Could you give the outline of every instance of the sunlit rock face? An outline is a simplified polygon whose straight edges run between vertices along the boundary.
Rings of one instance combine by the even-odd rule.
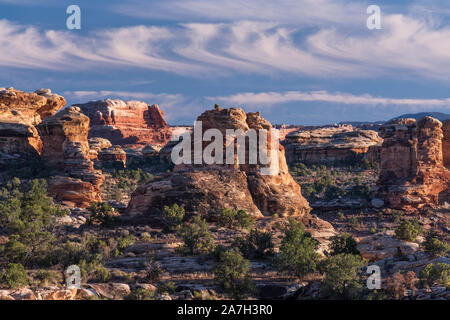
[[[303,130],[289,133],[286,137],[283,143],[286,149],[286,156],[288,163],[304,162],[307,163],[332,163],[342,161],[349,161],[360,160],[368,156],[370,148],[381,144],[382,140],[375,131],[369,130],[358,130],[350,126],[342,126],[338,127],[330,127],[311,130]],[[376,154],[370,153],[370,160],[376,161]]]
[[[89,122],[89,118],[81,113],[80,109],[76,107],[68,107],[52,117],[45,120],[40,124],[37,127],[43,142],[43,146],[42,157],[48,165],[53,166],[59,169],[60,174],[50,181],[49,186],[49,193],[57,200],[73,206],[86,207],[93,201],[101,201],[100,192],[100,188],[104,181],[104,178],[100,171],[94,169],[94,165],[91,159],[92,154],[88,142]]]
[[[171,138],[172,132],[170,126],[168,126],[164,118],[164,112],[155,104],[151,106],[144,102],[134,101],[128,101],[105,99],[107,100],[94,101],[77,105],[85,115],[89,117],[91,121],[91,125],[89,137],[96,137],[108,139],[114,145],[134,145],[163,144],[167,143]]]
[[[304,216],[310,212],[309,204],[302,196],[300,187],[288,172],[283,146],[278,145],[276,152],[271,152],[271,144],[266,151],[270,156],[269,163],[278,160],[278,170],[272,175],[261,175],[261,164],[250,164],[244,161],[236,161],[232,164],[207,164],[203,162],[194,165],[186,164],[179,164],[175,166],[174,171],[161,179],[139,187],[132,196],[128,209],[128,215],[134,215],[142,214],[159,216],[164,205],[170,205],[174,203],[184,206],[187,212],[213,218],[225,207],[230,208],[242,209],[256,217],[261,217],[276,214],[283,216]],[[270,141],[270,134],[271,124],[261,117],[260,113],[245,113],[241,108],[219,109],[205,111],[197,120],[202,122],[202,134],[209,129],[216,129],[225,136],[227,129],[241,129],[244,133],[253,128],[256,132],[263,129],[269,130],[268,138]],[[238,148],[238,142],[235,138],[230,140],[224,139],[222,147],[225,155],[227,146],[231,144]],[[207,146],[208,142],[203,142],[203,147]],[[249,159],[248,149],[245,158]],[[195,136],[195,129],[191,136]]]
[[[45,119],[51,116],[63,107],[66,103],[65,99],[58,95],[54,94],[48,89],[41,89],[31,93],[25,92],[11,88],[0,88],[0,163],[6,161],[24,159],[37,158],[42,151],[42,142],[36,129],[35,126]]]
[[[402,119],[394,120],[381,127],[380,132],[384,141],[382,146],[381,155],[380,175],[378,183],[378,197],[384,199],[389,207],[413,211],[434,206],[445,201],[450,201],[448,190],[450,186],[450,171],[445,168],[443,153],[443,136],[442,123],[438,120],[428,116],[417,121],[413,119]]]

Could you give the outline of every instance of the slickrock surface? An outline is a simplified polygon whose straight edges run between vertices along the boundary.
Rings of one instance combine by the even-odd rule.
[[[323,128],[307,131],[300,131],[289,133],[283,143],[286,149],[286,158],[289,164],[301,161],[311,163],[332,163],[336,161],[341,161],[352,160],[356,158],[362,158],[368,151],[370,147],[380,144],[382,140],[375,131],[369,130],[356,130],[350,126],[344,126],[340,127],[331,127]]]
[[[100,201],[100,187],[105,180],[100,171],[95,170],[93,163],[90,159],[90,153],[89,144],[87,139],[89,128],[89,118],[81,113],[79,108],[75,107],[68,107],[58,113],[54,116],[45,120],[37,127],[43,142],[43,148],[42,157],[50,165],[60,167],[62,175],[56,177],[50,181],[49,188],[49,193],[56,199],[71,205],[82,207],[87,207],[93,201]]]
[[[449,202],[450,171],[445,168],[443,162],[442,142],[443,138],[442,123],[438,120],[428,116],[417,121],[413,119],[404,119],[394,120],[381,127],[381,135],[384,139],[381,152],[381,170],[378,185],[378,197],[386,201],[391,208],[403,209],[409,211],[415,211],[424,207],[432,206],[445,201]]]
[[[51,116],[64,106],[66,102],[63,97],[51,93],[50,89],[42,89],[38,90],[34,93],[27,93],[11,88],[7,89],[0,89],[0,161],[22,158],[36,157],[42,152],[42,143],[35,126],[41,122],[41,120]]]
[[[444,166],[448,169],[450,169],[450,120],[447,120],[443,122],[443,132],[444,136],[443,143],[442,149],[443,147],[443,154]]]
[[[176,165],[173,172],[162,179],[139,187],[132,196],[128,209],[128,214],[133,215],[141,214],[154,215],[159,215],[163,206],[175,203],[184,206],[188,213],[196,213],[213,218],[225,207],[242,209],[256,217],[266,216],[276,214],[283,216],[303,216],[309,213],[310,209],[308,202],[302,196],[300,187],[289,173],[285,159],[283,146],[279,145],[279,150],[275,154],[279,161],[279,174],[263,176],[260,172],[261,165],[236,164],[232,165]],[[198,117],[202,124],[203,130],[214,128],[225,134],[226,129],[241,129],[245,132],[250,129],[271,129],[271,124],[262,118],[259,113],[246,113],[241,109],[228,109],[208,110]],[[227,142],[237,144],[234,140]],[[210,143],[204,143],[204,147]]]
[[[151,106],[144,102],[115,100],[106,99],[78,105],[84,114],[90,118],[91,122],[91,128],[89,133],[89,137],[107,138],[113,145],[132,145],[163,144],[167,143],[171,138],[171,129],[164,119],[164,112],[155,104]]]

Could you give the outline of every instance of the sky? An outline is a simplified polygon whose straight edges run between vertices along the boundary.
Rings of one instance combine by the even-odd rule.
[[[65,97],[69,105],[108,98],[145,101],[150,104],[157,103],[165,113],[167,121],[173,125],[192,124],[197,116],[217,103],[224,107],[242,107],[247,111],[261,111],[263,117],[276,124],[319,125],[348,121],[374,121],[387,120],[401,114],[429,111],[450,113],[450,2],[446,0],[371,0],[220,0],[133,0],[129,1],[109,0],[84,1],[48,0],[0,0],[0,87],[13,87],[27,92],[46,87]],[[81,10],[81,30],[68,30],[66,23],[70,15],[66,11],[69,5],[78,5]],[[369,5],[380,6],[381,29],[371,29],[367,27]]]

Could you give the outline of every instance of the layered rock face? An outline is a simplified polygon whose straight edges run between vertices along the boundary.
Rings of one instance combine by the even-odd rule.
[[[310,209],[308,202],[302,197],[300,187],[289,173],[284,154],[284,149],[281,145],[272,153],[270,143],[266,154],[271,154],[270,163],[278,159],[278,170],[271,175],[261,175],[262,163],[251,164],[247,161],[238,162],[235,153],[235,160],[233,164],[206,164],[203,159],[198,165],[180,164],[175,166],[174,172],[159,180],[140,187],[133,194],[128,209],[128,214],[132,215],[143,214],[159,216],[164,205],[178,204],[184,206],[187,212],[193,214],[200,214],[213,219],[224,207],[242,209],[256,217],[261,217],[276,214],[283,216],[303,216],[309,213]],[[227,129],[241,129],[244,133],[253,128],[256,132],[262,129],[268,130],[272,128],[271,124],[262,118],[259,113],[246,113],[241,109],[219,109],[205,111],[196,121],[202,121],[202,133],[209,129],[215,129],[219,131],[225,136]],[[226,146],[235,144],[232,148],[238,149],[238,138],[224,139],[222,147],[224,158],[226,153]],[[203,149],[208,146],[210,142],[203,142]],[[245,158],[249,158],[249,151],[247,147]],[[195,129],[191,137],[196,135]],[[270,140],[270,130],[267,138]]]
[[[332,163],[338,161],[348,161],[362,159],[368,152],[370,147],[381,144],[382,140],[375,131],[367,130],[356,130],[350,126],[334,127],[323,128],[307,131],[299,131],[288,134],[283,144],[286,149],[286,156],[288,163],[302,162],[313,163]]]
[[[42,142],[35,127],[38,124],[44,119],[51,116],[64,106],[66,102],[63,97],[51,93],[50,89],[40,89],[33,93],[27,93],[11,88],[8,89],[0,88],[0,161],[24,158],[25,159],[38,156],[42,151]]]
[[[402,209],[408,211],[414,211],[446,201],[450,201],[448,190],[450,186],[450,171],[444,167],[443,154],[443,138],[442,123],[438,120],[428,116],[417,121],[413,119],[404,119],[394,120],[381,127],[380,132],[384,140],[381,152],[380,174],[377,193],[378,197],[383,199],[392,208]]]
[[[119,168],[124,168],[126,167],[126,163],[127,157],[126,152],[119,146],[113,146],[111,147],[103,150],[99,152],[98,156],[98,160],[104,164],[111,166],[113,166]]]
[[[77,105],[82,111],[86,115],[91,119],[91,128],[89,132],[89,137],[96,137],[108,139],[114,145],[134,145],[163,144],[167,143],[171,138],[171,129],[164,119],[164,113],[157,104],[150,106],[144,102],[113,100],[108,99],[106,100],[95,101],[84,104]]]
[[[43,142],[43,148],[42,157],[49,165],[56,166],[60,169],[61,175],[54,178],[49,185],[49,193],[56,199],[70,205],[74,205],[80,207],[87,207],[93,201],[101,201],[100,192],[100,187],[105,180],[100,171],[94,169],[94,165],[90,158],[90,150],[87,138],[89,129],[89,118],[80,112],[80,109],[75,107],[68,107],[52,117],[45,120],[40,124],[37,127]]]
[[[450,120],[447,120],[443,122],[443,133],[444,137],[443,142],[443,152],[444,166],[448,169],[450,170]]]

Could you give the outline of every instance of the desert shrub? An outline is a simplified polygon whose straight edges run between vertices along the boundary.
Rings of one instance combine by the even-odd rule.
[[[322,285],[322,287],[327,294],[334,298],[347,299],[353,299],[358,297],[362,289],[362,285],[360,281],[361,270],[364,264],[360,256],[342,253],[326,258],[321,264],[321,269],[325,274]]]
[[[157,288],[158,293],[163,294],[172,294],[176,292],[177,285],[174,282],[170,281],[163,281],[158,284],[158,290]]]
[[[404,275],[398,272],[391,277],[386,280],[386,293],[392,298],[398,300],[402,298],[410,287],[413,295],[416,289],[415,285],[416,279],[415,272],[410,271]]]
[[[251,215],[246,213],[244,210],[238,210],[226,208],[223,208],[218,218],[217,224],[219,227],[236,228],[248,229],[252,227],[253,223],[253,219]]]
[[[145,271],[147,280],[153,283],[158,282],[165,271],[164,270],[161,266],[161,265],[157,260],[156,262],[156,258],[154,254],[151,254],[148,258],[146,263],[145,266]]]
[[[447,255],[446,254],[450,249],[450,248],[449,244],[443,241],[441,241],[437,238],[437,234],[431,231],[427,234],[425,241],[423,243],[425,251],[430,257],[435,258],[443,256]]]
[[[124,299],[127,300],[155,300],[155,291],[153,290],[147,290],[143,288],[134,288],[136,289],[131,290],[130,294],[125,297]]]
[[[211,249],[213,244],[213,240],[209,232],[207,222],[199,216],[195,216],[190,223],[188,223],[182,226],[179,232],[183,240],[184,244],[184,249],[185,247],[192,256],[196,252],[209,252]]]
[[[351,235],[347,233],[343,233],[342,235],[339,235],[331,237],[331,242],[329,245],[329,251],[328,255],[334,255],[341,254],[341,253],[358,255],[360,254],[357,248],[357,244],[355,240]]]
[[[135,244],[136,240],[135,236],[133,235],[129,235],[124,237],[119,237],[117,240],[117,249],[121,252],[122,252],[127,248]]]
[[[354,216],[350,218],[348,224],[349,222],[350,227],[354,230],[358,230],[361,226],[362,223],[360,218]]]
[[[10,263],[9,263],[6,269],[1,277],[1,281],[2,283],[7,285],[10,289],[15,289],[29,285],[28,284],[28,275],[22,264]]]
[[[183,207],[179,207],[176,203],[171,206],[164,206],[163,211],[163,215],[162,219],[164,226],[163,225],[164,232],[172,232],[177,231],[183,222],[185,215],[185,210]]]
[[[86,280],[87,282],[91,281],[92,282],[107,282],[111,277],[111,275],[109,271],[103,265],[100,261],[95,261],[88,262],[85,260],[81,260],[78,265],[80,267],[82,278]]]
[[[401,240],[410,241],[416,241],[417,236],[422,232],[422,229],[417,219],[410,219],[406,220],[403,220],[400,224],[395,230],[395,237]]]
[[[89,207],[88,210],[91,214],[87,222],[89,224],[97,224],[105,226],[113,226],[117,221],[117,217],[114,208],[110,204],[103,202],[92,202]]]
[[[273,238],[272,233],[260,231],[256,229],[252,229],[249,234],[246,238],[238,237],[235,239],[234,244],[241,252],[245,258],[249,259],[252,258],[262,258],[273,254],[274,245],[272,239]]]
[[[66,215],[68,210],[64,210],[59,206],[54,205],[52,198],[47,196],[47,185],[45,180],[33,180],[26,184],[22,184],[19,179],[15,179],[2,188],[0,192],[0,227],[4,229],[9,238],[9,242],[1,249],[10,261],[20,263],[26,265],[39,264],[44,265],[48,262],[47,258],[51,253],[53,244],[56,240],[53,234],[56,224],[56,218]]]
[[[297,163],[292,167],[291,172],[294,174],[292,175],[303,176],[309,176],[313,173],[312,172],[304,163],[300,162],[298,163]]]
[[[250,261],[246,260],[237,250],[229,250],[223,252],[220,257],[220,261],[214,268],[215,281],[226,293],[230,294],[232,298],[239,299],[244,299],[255,292],[255,286],[250,275]]]
[[[275,265],[279,271],[288,273],[297,277],[302,278],[308,274],[316,271],[318,260],[319,262],[319,254],[315,251],[318,244],[317,240],[312,238],[311,234],[305,231],[301,223],[291,220],[288,227],[284,231],[284,237],[282,240],[280,248],[280,252],[278,256],[275,260]]]
[[[34,276],[33,277],[38,283],[39,287],[43,287],[60,283],[62,281],[60,273],[50,270],[38,270]]]
[[[436,264],[430,264],[425,267],[419,274],[420,280],[422,285],[434,286],[438,285],[443,286],[450,288],[450,283],[449,279],[450,271],[450,265],[443,263],[438,263]]]
[[[398,210],[394,209],[391,211],[392,217],[393,222],[398,223],[400,223],[402,220],[402,216],[403,218],[404,212],[402,210]]]
[[[150,233],[146,232],[143,232],[140,237],[141,237],[141,240],[145,242],[150,242],[152,238]]]

